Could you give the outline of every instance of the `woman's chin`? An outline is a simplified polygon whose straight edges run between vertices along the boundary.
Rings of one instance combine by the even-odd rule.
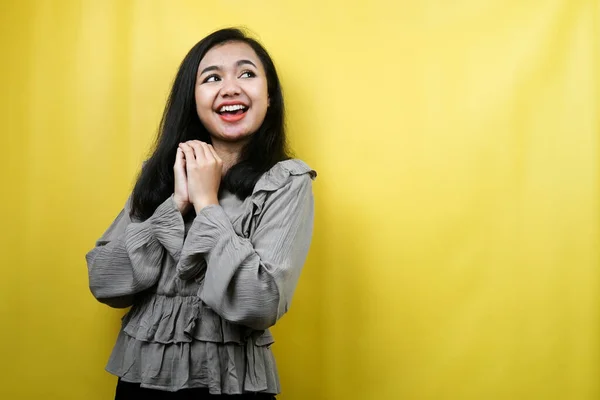
[[[218,135],[216,135],[215,139],[227,142],[236,142],[245,141],[250,138],[251,134],[245,131],[231,131],[229,132],[222,132]]]

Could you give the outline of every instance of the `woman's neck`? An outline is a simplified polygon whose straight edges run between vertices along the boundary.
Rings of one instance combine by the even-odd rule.
[[[213,140],[212,144],[217,154],[223,162],[223,175],[225,175],[229,169],[237,163],[241,154],[243,147],[246,144],[243,142],[222,142]]]

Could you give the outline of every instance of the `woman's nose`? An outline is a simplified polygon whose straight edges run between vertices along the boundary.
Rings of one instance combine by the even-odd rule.
[[[241,91],[240,87],[236,79],[226,79],[223,81],[223,85],[221,91],[222,96],[232,96],[239,95]]]

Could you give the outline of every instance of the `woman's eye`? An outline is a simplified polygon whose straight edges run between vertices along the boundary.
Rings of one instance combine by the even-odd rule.
[[[204,79],[203,83],[215,82],[219,80],[220,80],[219,76],[215,75],[211,75]]]
[[[254,77],[257,75],[254,72],[250,71],[244,71],[241,75],[240,77],[243,78],[249,78]]]

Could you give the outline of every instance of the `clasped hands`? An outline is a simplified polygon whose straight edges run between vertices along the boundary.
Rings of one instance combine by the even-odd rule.
[[[193,206],[196,212],[199,213],[201,209],[209,205],[218,204],[218,193],[222,175],[223,166],[223,162],[217,154],[212,145],[206,143],[198,140],[193,140],[184,143],[180,143],[177,152],[174,167],[174,201],[179,211],[184,214]]]

